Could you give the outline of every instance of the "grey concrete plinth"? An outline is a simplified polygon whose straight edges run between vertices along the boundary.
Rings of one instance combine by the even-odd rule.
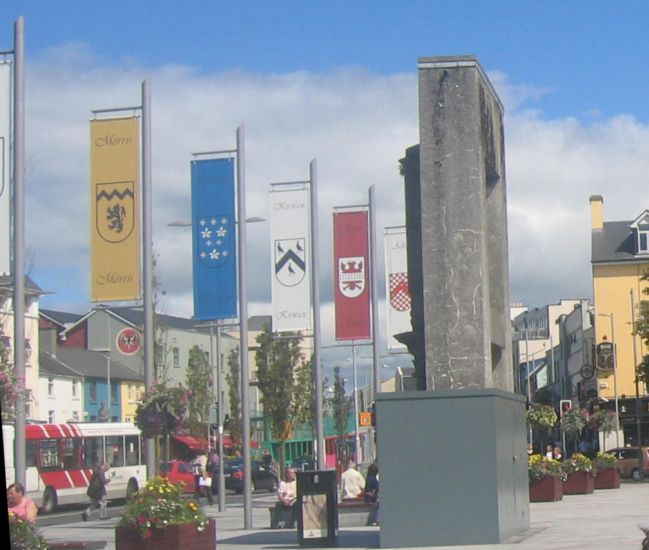
[[[387,393],[377,395],[377,438],[379,443],[381,547],[390,548],[483,544],[498,544],[530,527],[526,444],[525,401],[520,396],[498,389],[452,390],[451,391]]]

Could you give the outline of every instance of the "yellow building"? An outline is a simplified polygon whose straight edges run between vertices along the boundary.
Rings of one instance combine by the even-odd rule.
[[[599,401],[614,403],[617,397],[625,444],[635,443],[637,439],[635,367],[647,351],[639,337],[633,335],[633,322],[639,301],[649,299],[642,291],[649,285],[640,278],[649,268],[649,210],[638,212],[634,220],[604,222],[603,197],[593,195],[590,199],[591,219],[591,241],[595,335],[598,350],[596,372]],[[646,388],[641,383],[638,389],[640,397],[640,412],[643,416],[643,441],[649,438],[649,418],[647,407]],[[607,354],[607,347],[616,349],[615,356]]]

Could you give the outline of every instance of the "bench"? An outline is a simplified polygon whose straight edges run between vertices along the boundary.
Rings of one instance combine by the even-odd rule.
[[[338,504],[338,523],[339,527],[354,527],[371,525],[372,520],[375,512],[378,507],[378,503],[366,503],[363,497],[342,499]]]
[[[289,509],[282,509],[274,505],[269,507],[270,519],[270,528],[273,529],[287,528],[292,529],[295,527],[295,520],[293,516],[293,511]]]

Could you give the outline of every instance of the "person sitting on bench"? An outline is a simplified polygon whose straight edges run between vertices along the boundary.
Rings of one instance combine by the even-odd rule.
[[[279,501],[276,505],[276,513],[279,520],[277,524],[279,528],[285,527],[289,528],[293,528],[295,520],[297,493],[297,486],[295,469],[291,467],[287,467],[285,473],[286,480],[280,482],[278,489],[278,497]]]

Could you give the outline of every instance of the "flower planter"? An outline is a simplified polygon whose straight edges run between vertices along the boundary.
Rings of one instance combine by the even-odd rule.
[[[595,481],[591,472],[586,472],[579,471],[575,472],[571,472],[563,483],[563,492],[568,495],[573,494],[588,494],[593,492],[595,487]]]
[[[558,476],[547,476],[539,479],[531,479],[529,483],[529,496],[530,502],[549,502],[561,500],[563,496],[563,486],[561,480]]]
[[[619,471],[615,468],[608,468],[610,469],[599,470],[595,478],[595,489],[615,489],[620,488],[620,475]]]
[[[210,520],[203,531],[198,531],[195,524],[188,524],[172,525],[163,530],[155,530],[152,536],[143,539],[135,530],[125,527],[117,527],[115,533],[115,550],[153,550],[157,549],[174,550],[216,550],[215,520]]]

